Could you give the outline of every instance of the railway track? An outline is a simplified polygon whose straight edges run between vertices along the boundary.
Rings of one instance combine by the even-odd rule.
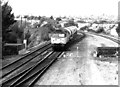
[[[4,81],[3,82],[3,87],[5,86],[9,87],[7,86],[12,87],[21,87],[25,86],[26,87],[30,87],[34,85],[35,85],[35,84],[37,81],[43,74],[50,66],[56,59],[57,57],[61,56],[62,52],[52,52],[54,51],[51,52],[44,57],[41,59],[43,60],[41,60],[34,65],[33,65],[30,67],[19,73],[8,79]]]
[[[109,36],[101,35],[101,34],[98,34],[98,36],[100,36],[111,40],[117,43],[120,44],[120,40],[111,37],[108,37]],[[96,34],[97,35],[97,34]]]
[[[120,46],[120,40],[118,39],[113,38],[105,35],[93,33],[92,33],[91,32],[87,34],[93,34],[99,36],[100,36],[113,41],[119,44]]]
[[[0,76],[0,80],[2,83],[2,87],[23,87],[25,85],[26,85],[25,87],[29,87],[33,86],[40,77],[50,66],[56,59],[61,54],[63,53],[61,52],[53,52],[51,48],[51,44],[49,43],[42,46],[36,50],[31,53],[28,54],[14,61],[13,62],[3,66],[1,69],[3,73],[1,77]]]
[[[27,64],[27,62],[31,61],[35,58],[34,57],[38,56],[38,55],[46,50],[50,47],[50,46],[49,42],[48,44],[44,44],[46,45],[40,47],[34,51],[24,56],[19,58],[11,63],[4,65],[0,70],[2,70],[3,74],[2,72],[2,76],[0,76],[0,78],[3,78],[8,75],[14,71],[18,69],[26,64]],[[45,47],[46,47],[46,48],[45,49]]]
[[[24,58],[29,56],[35,53],[41,49],[42,49],[46,46],[51,44],[50,43],[46,43],[48,44],[43,45],[37,49],[27,54],[26,55],[19,58],[11,63],[7,64],[8,65],[3,65],[1,69],[0,67],[0,70],[5,68],[8,67],[8,66],[13,64],[19,61],[24,59]]]
[[[41,47],[33,52],[26,55],[14,61],[13,62],[6,65],[1,68],[2,72],[3,72],[2,75],[1,77],[0,75],[0,78],[3,78],[8,75],[15,71],[16,71],[22,67],[23,66],[24,66],[29,63],[29,62],[34,60],[34,59],[45,51],[49,49],[51,46],[50,44],[46,44],[46,45]]]

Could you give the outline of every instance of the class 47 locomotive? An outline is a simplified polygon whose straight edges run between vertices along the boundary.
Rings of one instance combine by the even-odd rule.
[[[75,26],[71,26],[69,27],[64,27],[58,28],[50,34],[50,41],[53,47],[55,46],[60,47],[62,46],[63,47],[73,38],[76,33],[77,35],[77,27]]]

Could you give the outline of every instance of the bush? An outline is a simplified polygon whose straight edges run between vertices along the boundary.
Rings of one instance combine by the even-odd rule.
[[[16,39],[20,39],[21,44],[24,38],[24,27],[20,26],[18,22],[17,22],[15,23],[12,25],[11,25],[9,29],[12,30],[12,34],[13,32],[16,36]]]
[[[27,41],[27,45],[32,41],[30,40],[31,34],[29,30],[27,30],[27,32],[25,34],[25,38]]]
[[[49,33],[55,30],[56,29],[54,29],[52,24],[49,23],[45,25],[44,24],[43,28],[47,28],[48,33]]]
[[[50,30],[50,28],[46,27],[42,27],[41,30],[41,39],[42,41],[46,41],[50,40],[49,36]]]
[[[99,28],[96,32],[97,33],[105,33],[104,29],[103,28]]]
[[[6,43],[17,43],[17,36],[15,32],[10,32],[6,35],[7,39],[6,37]]]
[[[81,27],[80,30],[84,30],[83,31],[88,29],[88,26],[83,26],[85,27]]]
[[[56,21],[61,21],[62,19],[58,17],[57,19],[56,17]]]
[[[40,28],[41,32],[41,39],[42,41],[46,41],[50,40],[49,33],[50,33],[55,30],[56,29],[54,29],[52,24],[49,23]]]
[[[39,43],[43,41],[47,41],[50,40],[49,33],[53,31],[51,30],[54,30],[53,26],[51,24],[47,24],[42,27],[36,28],[39,30],[37,30],[31,35],[29,35],[29,31],[25,34],[27,39],[28,38],[29,38],[28,43],[28,48],[34,47],[34,46],[39,44]],[[36,39],[39,38],[39,40]]]

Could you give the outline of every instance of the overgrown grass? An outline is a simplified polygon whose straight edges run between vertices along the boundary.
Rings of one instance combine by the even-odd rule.
[[[49,26],[47,25],[42,27],[36,28],[26,29],[25,31],[29,30],[31,34],[31,36],[29,38],[30,43],[28,44],[28,48],[30,48],[37,45],[41,43],[41,42],[48,41],[50,40],[49,33],[53,31],[54,30],[52,26],[50,24]]]

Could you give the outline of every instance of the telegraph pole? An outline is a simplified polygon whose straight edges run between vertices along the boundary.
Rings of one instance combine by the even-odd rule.
[[[120,23],[120,0],[118,3],[118,20]]]
[[[21,17],[21,27],[22,25],[22,15]]]
[[[77,47],[77,58],[78,56],[78,45]]]

